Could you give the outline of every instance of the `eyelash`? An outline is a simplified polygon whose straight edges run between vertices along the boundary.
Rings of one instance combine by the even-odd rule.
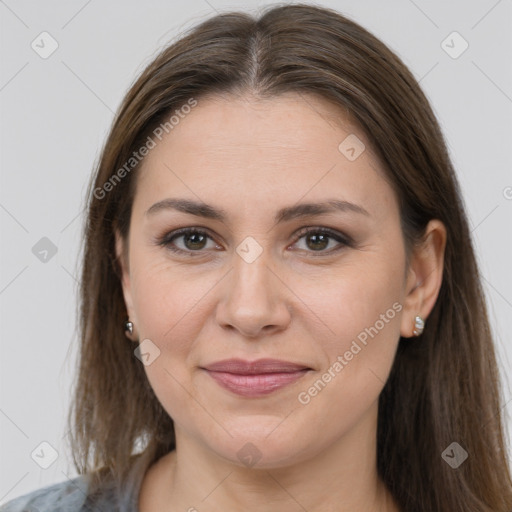
[[[297,238],[293,244],[297,243],[300,239],[310,234],[319,234],[326,235],[338,242],[342,246],[326,251],[306,251],[312,253],[314,257],[325,256],[337,252],[345,247],[353,247],[353,242],[351,238],[328,228],[319,227],[302,228],[296,236]],[[190,235],[195,234],[204,235],[213,240],[213,239],[207,231],[192,227],[179,229],[166,234],[157,240],[157,244],[164,247],[177,254],[184,254],[190,256],[201,256],[204,250],[198,250],[196,251],[179,249],[171,244],[175,240],[185,235]]]

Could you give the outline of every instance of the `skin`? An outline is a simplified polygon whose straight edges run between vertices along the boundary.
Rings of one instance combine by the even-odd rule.
[[[437,219],[428,224],[423,245],[415,249],[407,269],[397,200],[364,134],[343,117],[343,126],[333,122],[334,107],[320,98],[290,94],[264,101],[253,96],[201,98],[196,107],[148,154],[138,177],[126,257],[122,239],[116,234],[117,250],[123,269],[123,292],[129,316],[135,327],[134,340],[150,339],[161,353],[145,370],[155,394],[175,423],[177,449],[156,462],[145,475],[139,501],[140,511],[276,511],[399,511],[377,474],[376,465],[377,400],[391,369],[400,336],[413,337],[414,317],[418,314],[427,320],[441,286],[446,230]],[[251,360],[269,357],[303,364],[313,369],[297,381],[263,398],[240,397],[222,388],[199,367],[231,356]],[[306,391],[347,351],[359,334],[388,312],[395,302],[402,306],[351,360],[306,404],[299,403],[298,394]],[[275,224],[276,210],[302,202],[319,202],[334,198],[361,205],[369,215],[348,211],[298,218]],[[225,222],[167,209],[151,215],[144,214],[154,203],[170,197],[202,201],[227,212]],[[211,238],[178,237],[173,244],[189,254],[179,255],[158,244],[157,238],[183,227],[203,228]],[[323,245],[312,235],[297,234],[303,227],[328,227],[355,240],[353,246],[343,245],[331,237]],[[366,150],[352,162],[337,147],[351,133],[365,143]],[[235,251],[248,235],[256,240],[263,252],[250,264]],[[237,452],[249,442],[257,448],[259,459],[252,468],[240,461]]]

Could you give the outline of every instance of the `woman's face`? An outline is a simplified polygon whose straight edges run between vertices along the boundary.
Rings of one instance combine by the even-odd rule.
[[[374,436],[378,397],[388,376],[401,332],[410,336],[411,317],[405,318],[403,306],[410,283],[406,278],[405,253],[397,200],[371,153],[364,135],[347,123],[345,130],[327,120],[335,111],[329,103],[314,97],[289,94],[268,100],[257,100],[250,96],[202,99],[163,137],[148,153],[139,174],[131,219],[128,258],[123,277],[125,301],[139,337],[147,376],[160,402],[175,422],[178,443],[192,443],[238,464],[278,467],[302,461],[345,442],[368,443]],[[250,363],[264,359],[281,360],[262,367],[238,366],[231,361],[216,367],[212,364],[234,358]],[[201,233],[175,234],[182,228],[194,228]],[[174,208],[168,200],[181,202]]]

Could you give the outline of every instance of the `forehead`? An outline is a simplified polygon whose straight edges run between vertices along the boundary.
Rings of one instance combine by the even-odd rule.
[[[320,152],[328,146],[337,150],[337,142],[341,135],[355,134],[362,140],[366,137],[346,113],[332,103],[318,96],[290,93],[286,93],[274,97],[263,99],[250,94],[238,96],[230,95],[212,95],[199,99],[196,106],[180,116],[174,116],[174,126],[164,134],[164,142],[168,146],[179,145],[183,148],[192,149],[200,144],[202,149],[216,151],[219,144],[226,148],[238,148],[243,151],[260,147],[285,151]]]
[[[380,210],[393,206],[393,194],[365,135],[342,111],[326,100],[315,96],[291,93],[263,100],[252,96],[214,96],[198,99],[195,107],[175,118],[179,120],[160,141],[155,139],[156,145],[144,159],[137,181],[136,202],[145,204],[175,194],[204,199],[214,196],[221,202],[250,208],[252,203],[261,207],[270,200],[288,203],[303,199],[313,200],[335,195],[347,200],[365,202],[369,210],[378,216]]]

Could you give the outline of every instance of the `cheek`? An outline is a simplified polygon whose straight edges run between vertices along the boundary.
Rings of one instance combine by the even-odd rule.
[[[312,386],[301,389],[303,395],[299,402],[303,405],[310,404],[320,415],[323,407],[329,407],[333,415],[348,421],[347,411],[352,411],[350,417],[355,418],[376,400],[386,381],[393,362],[400,335],[400,325],[403,295],[404,254],[382,249],[356,254],[351,263],[330,275],[329,281],[312,287],[302,287],[309,292],[303,295],[304,301],[322,320],[322,334],[314,335],[315,342],[326,355],[324,364]]]
[[[326,443],[341,433],[350,431],[372,407],[378,399],[387,379],[392,366],[400,334],[400,312],[402,308],[400,301],[400,288],[393,279],[382,276],[382,282],[367,276],[356,281],[346,280],[344,288],[337,292],[338,302],[325,300],[323,311],[329,313],[327,322],[336,334],[317,340],[325,352],[327,362],[308,383],[299,389],[296,399],[299,408],[297,412],[307,418],[313,432],[323,430]],[[325,410],[330,411],[327,418]]]
[[[312,320],[314,313],[322,322],[321,329],[315,337],[332,358],[349,349],[352,341],[358,339],[364,344],[365,338],[372,339],[377,338],[394,342],[400,331],[400,314],[403,297],[403,256],[399,253],[386,253],[384,249],[376,250],[365,253],[354,253],[352,257],[337,268],[330,271],[328,276],[302,277],[297,283],[297,293],[310,310],[308,315]],[[306,308],[302,314],[306,316]]]
[[[157,357],[148,365],[144,366],[147,378],[159,401],[176,423],[185,424],[191,415],[201,421],[201,410],[197,402],[191,399],[190,369],[191,365],[190,357],[193,353],[194,341],[199,338],[201,329],[204,324],[204,308],[208,292],[214,285],[212,278],[205,274],[204,279],[185,277],[185,273],[165,262],[149,262],[145,265],[140,266],[134,282],[134,294],[138,325],[141,340],[148,339],[157,346]],[[196,405],[199,409],[194,412]],[[184,416],[183,411],[188,411]]]
[[[154,340],[158,345],[163,347],[172,343],[174,349],[179,351],[184,339],[193,339],[188,329],[200,326],[199,322],[193,322],[194,316],[201,312],[202,300],[214,285],[214,278],[206,272],[200,277],[192,275],[192,271],[166,261],[165,256],[148,254],[141,256],[134,267],[138,269],[132,280],[134,306],[137,312],[138,327],[142,337]],[[183,336],[185,327],[188,335]]]

